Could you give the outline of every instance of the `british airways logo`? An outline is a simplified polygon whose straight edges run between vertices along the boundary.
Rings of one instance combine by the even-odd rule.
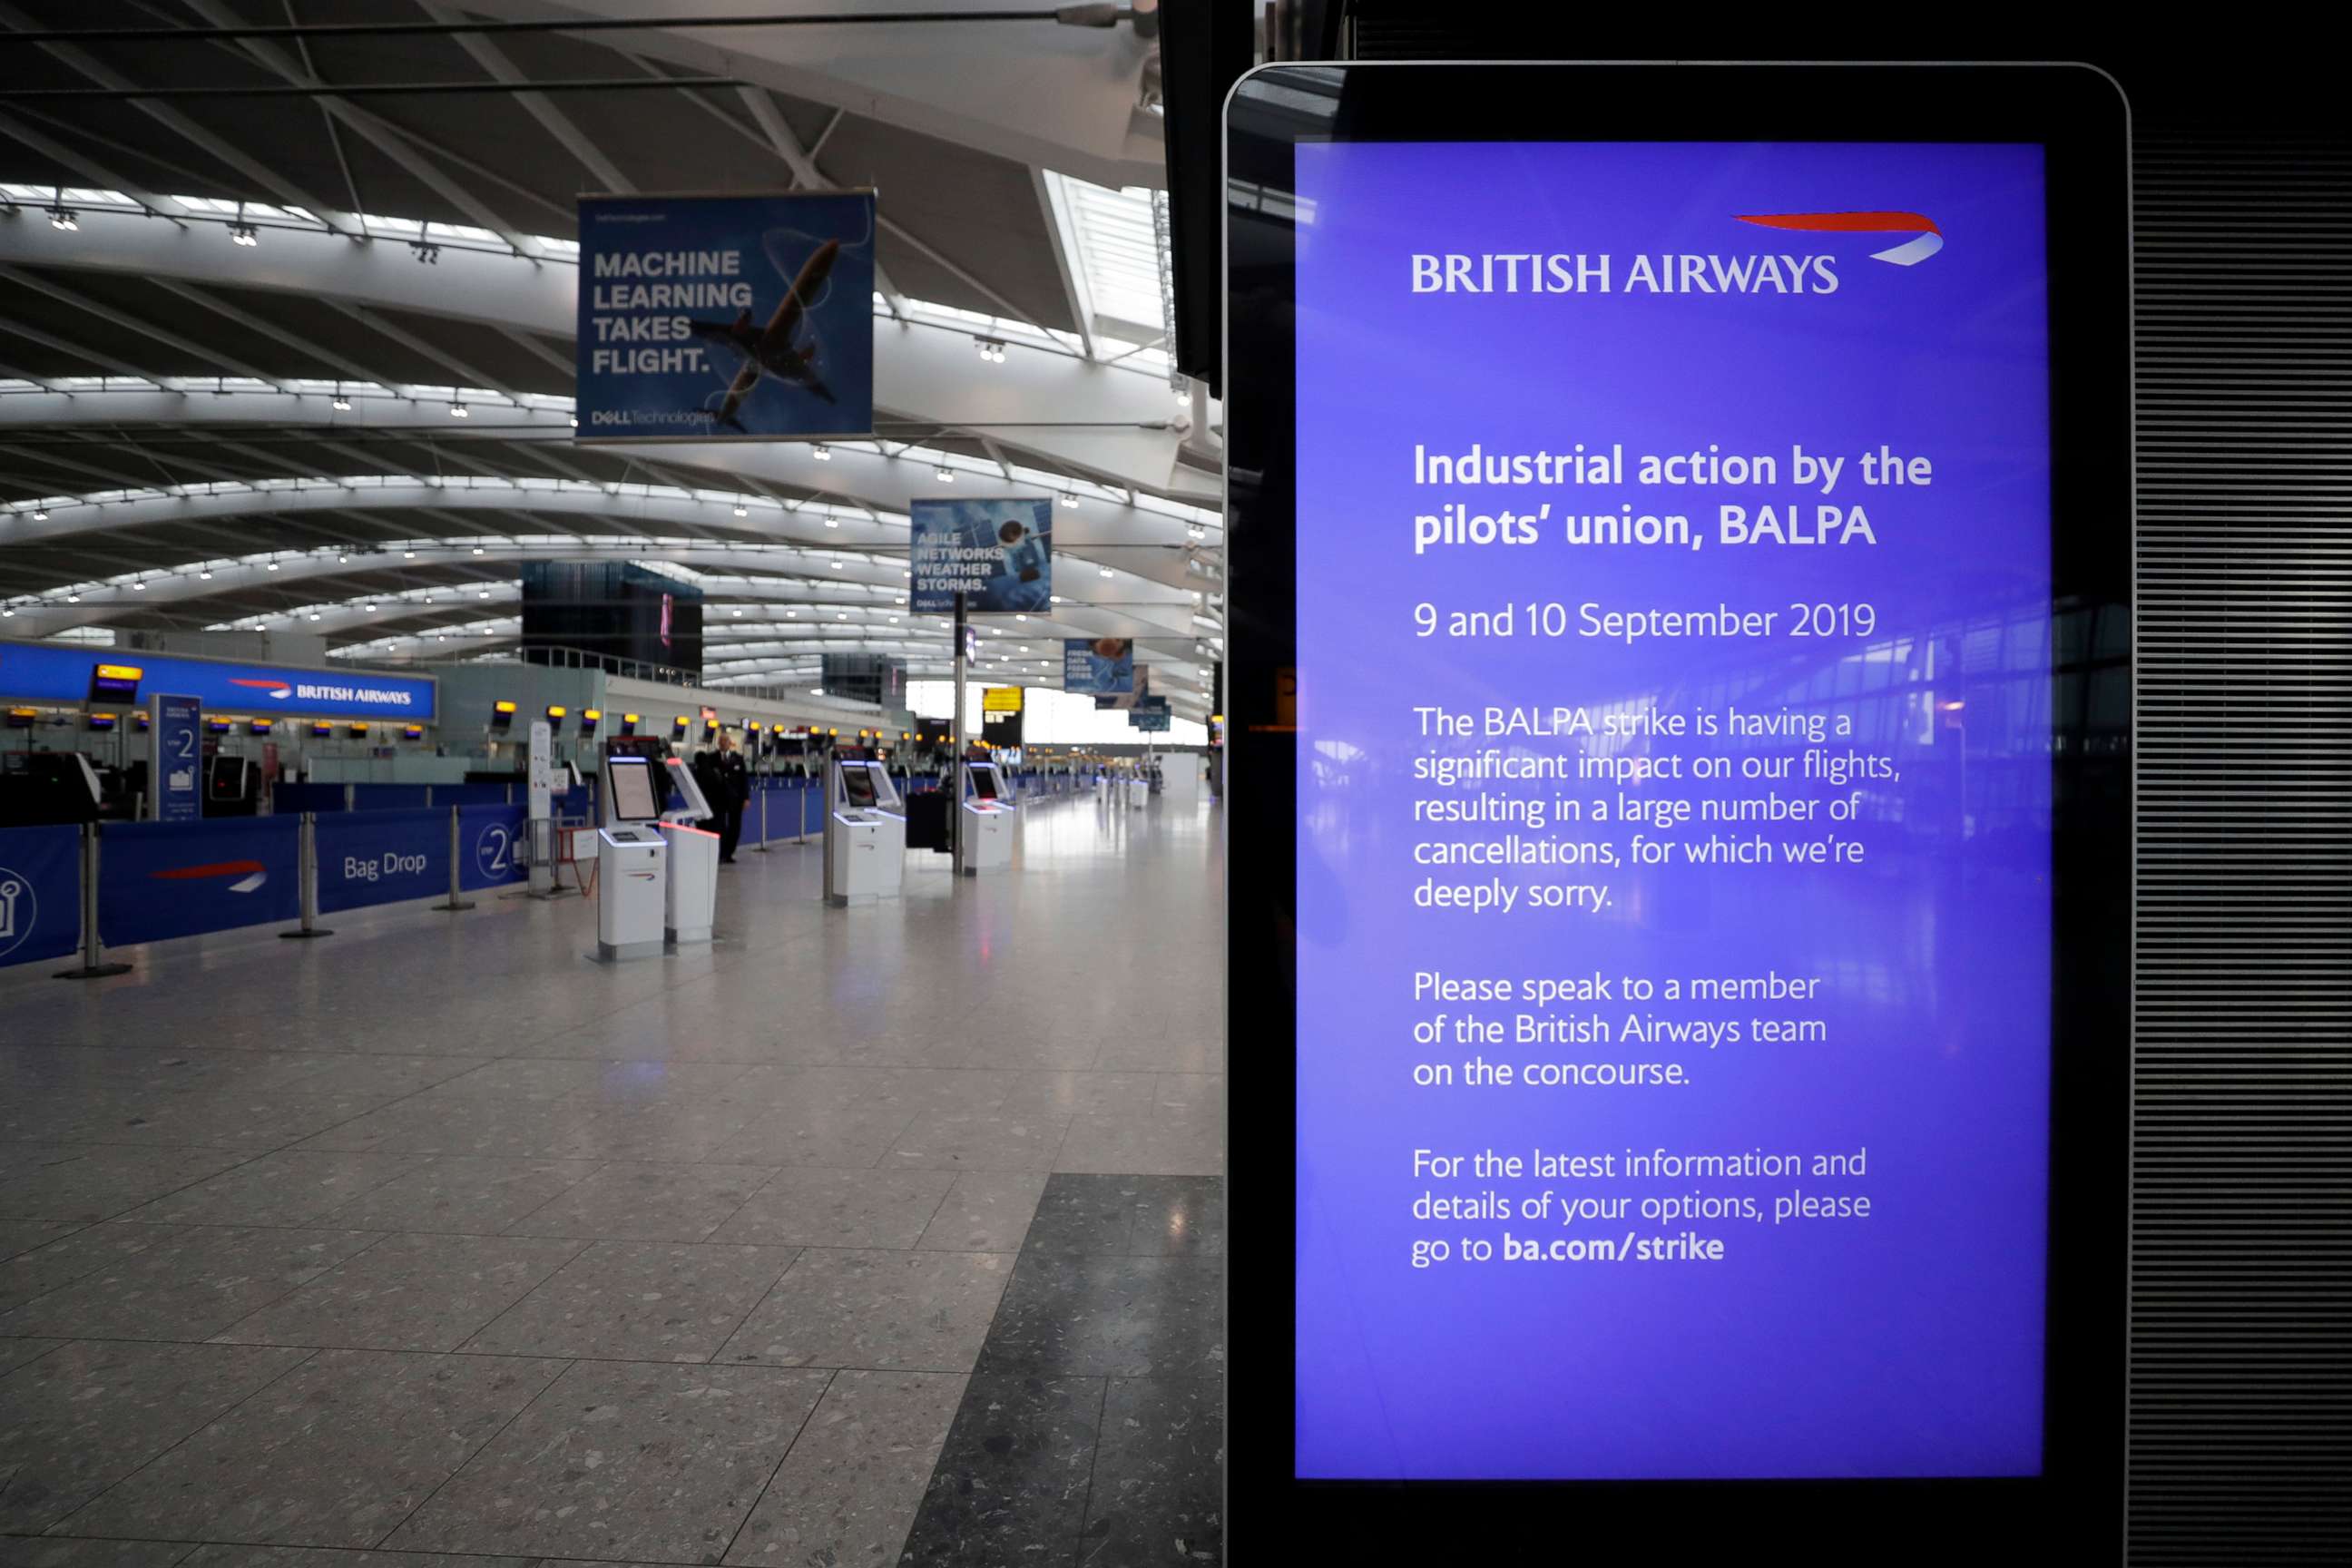
[[[1840,290],[1839,256],[1826,248],[1791,252],[1706,253],[1412,253],[1410,278],[1412,293],[1528,294],[1828,295]],[[1911,267],[1943,249],[1946,237],[1934,219],[1911,210],[1875,210],[1735,215],[1736,222],[1824,240],[1844,235],[1907,235],[1905,242],[1869,253],[1870,258],[1899,267]]]

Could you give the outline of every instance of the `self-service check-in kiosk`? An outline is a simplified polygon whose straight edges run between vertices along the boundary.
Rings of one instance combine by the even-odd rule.
[[[1128,805],[1134,808],[1143,808],[1149,805],[1151,785],[1148,773],[1139,768],[1128,777],[1125,787]]]
[[[668,846],[660,826],[662,785],[646,756],[616,754],[606,756],[598,843],[598,958],[606,961],[659,955],[663,950]]]
[[[902,803],[884,764],[859,748],[836,748],[826,771],[825,894],[828,903],[842,907],[900,895],[907,843],[907,824]]]
[[[965,875],[1004,869],[1010,865],[1017,816],[1009,784],[995,763],[969,760],[961,765],[961,817],[957,843],[960,871]]]
[[[710,942],[714,919],[719,836],[692,825],[715,816],[686,760],[672,755],[662,762],[668,784],[683,802],[683,807],[663,813],[662,829],[667,837],[669,851],[665,902],[665,937],[672,946],[689,946]]]

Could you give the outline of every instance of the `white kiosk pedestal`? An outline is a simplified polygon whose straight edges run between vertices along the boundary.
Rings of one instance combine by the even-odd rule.
[[[713,814],[685,759],[673,756],[663,760],[667,784],[683,803],[683,807],[664,812],[662,825],[669,850],[665,905],[665,940],[672,948],[707,944],[711,941],[715,914],[719,836],[691,824],[710,818]]]
[[[719,835],[681,822],[667,821],[660,825],[668,845],[668,864],[665,899],[664,936],[668,945],[677,948],[709,943],[712,939],[719,841]]]
[[[855,748],[839,748],[827,764],[824,830],[826,901],[839,908],[901,895],[906,847],[906,824],[900,799],[884,764]]]
[[[1128,781],[1125,786],[1129,806],[1136,808],[1143,808],[1149,805],[1150,786],[1148,778],[1137,775]]]
[[[1010,866],[1018,815],[1005,780],[992,763],[967,762],[961,766],[960,828],[957,838],[959,873],[971,875],[1006,869]]]
[[[610,756],[605,760],[602,822],[598,837],[598,959],[607,962],[659,955],[663,950],[668,846],[658,825],[659,801],[651,763],[643,756]]]

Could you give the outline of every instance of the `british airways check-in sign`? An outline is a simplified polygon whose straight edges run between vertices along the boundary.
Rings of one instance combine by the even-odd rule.
[[[430,677],[400,676],[359,668],[333,670],[253,664],[67,644],[0,642],[0,699],[78,704],[92,700],[131,708],[157,689],[196,699],[211,712],[432,721],[436,718],[436,682]],[[101,663],[107,666],[117,695],[94,697],[93,680]],[[120,689],[126,671],[137,669],[135,690]]]

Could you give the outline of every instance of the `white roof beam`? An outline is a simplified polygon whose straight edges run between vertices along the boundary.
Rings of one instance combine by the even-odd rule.
[[[355,380],[395,388],[399,384],[331,349],[287,330],[194,286],[170,279],[155,278],[149,280],[152,285],[249,331],[341,371]]]
[[[118,191],[138,202],[147,212],[184,227],[184,221],[175,215],[167,198],[141,189],[96,160],[32,127],[12,114],[0,111],[0,132],[81,174],[96,187]]]
[[[129,105],[158,121],[222,163],[314,216],[347,238],[365,238],[364,228],[356,218],[327,204],[203,127],[164,101],[149,98],[128,99]],[[39,47],[92,82],[121,93],[135,91],[139,85],[77,46],[45,42]],[[0,0],[0,23],[16,31],[41,31],[43,26],[7,0]]]
[[[792,129],[766,90],[752,85],[738,89],[770,146],[792,169],[795,184],[820,189],[835,188],[835,183],[825,176],[817,163],[814,153],[802,149]],[[884,296],[893,317],[904,317],[903,293],[888,277],[877,256],[874,265],[875,286]],[[697,101],[731,125],[733,121],[696,93]],[[837,110],[820,139],[828,138],[842,117]]]
[[[0,264],[0,277],[23,288],[42,293],[86,314],[206,362],[226,372],[260,381],[284,391],[293,391],[291,384],[234,356],[199,343],[100,302],[77,290],[13,265]]]
[[[498,236],[520,256],[537,258],[545,253],[536,239],[513,228],[494,210],[459,183],[448,177],[403,135],[378,116],[341,97],[332,96],[330,85],[310,72],[283,48],[267,40],[242,39],[243,51],[292,85],[328,91],[317,100],[341,121],[483,228]],[[216,26],[234,27],[243,25],[243,19],[220,0],[185,0],[192,9]]]
[[[1006,443],[1070,472],[1216,506],[1222,489],[1214,473],[1181,465],[1167,384],[1158,375],[1087,362],[1074,351],[1034,348],[1015,341],[1004,363],[983,366],[971,351],[971,327],[932,323],[919,315],[874,336],[877,410],[941,428],[1002,427]],[[343,245],[326,234],[277,229],[258,249],[220,247],[200,233],[95,213],[83,223],[86,234],[103,226],[103,243],[67,252],[31,239],[25,225],[0,223],[0,259],[235,286],[401,310],[492,329],[508,325],[568,342],[576,331],[576,266],[528,265],[499,254],[449,246],[437,267],[416,267],[404,247]],[[772,452],[779,444],[739,444],[738,452]]]

